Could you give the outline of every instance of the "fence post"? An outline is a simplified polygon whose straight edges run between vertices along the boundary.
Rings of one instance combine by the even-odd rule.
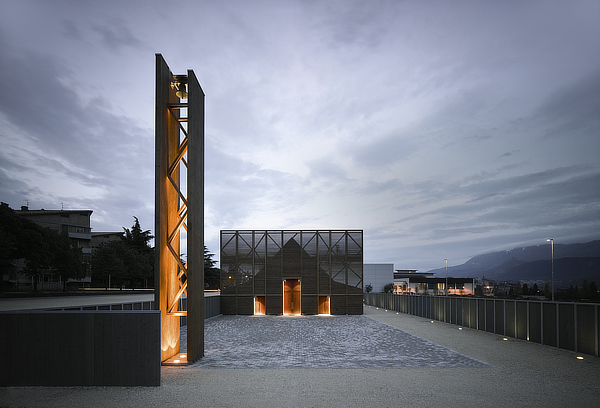
[[[556,347],[559,348],[560,346],[560,330],[559,326],[560,322],[559,313],[559,308],[560,304],[559,303],[555,303],[556,315]]]
[[[495,299],[493,299],[493,333],[496,334],[497,334],[496,329],[496,306],[497,300]]]
[[[597,304],[594,308],[595,314],[595,320],[594,318],[595,324],[595,356],[598,357],[599,355],[599,344],[598,317],[598,306]]]
[[[479,321],[478,317],[479,313],[478,300],[478,298],[475,298],[475,311],[476,325],[476,329],[479,330]]]
[[[506,336],[506,300],[503,300],[503,335]]]
[[[574,317],[573,315],[574,321],[574,347],[576,353],[578,350],[578,333],[577,310],[577,303],[575,303],[574,306]]]
[[[484,315],[484,331],[487,331],[487,299],[484,298],[484,305],[483,309]]]
[[[544,342],[544,302],[540,302],[540,324],[541,330],[540,337],[541,343],[543,346]]]
[[[530,302],[528,299],[526,302],[526,316],[527,320],[526,331],[526,336],[528,342],[530,339]]]

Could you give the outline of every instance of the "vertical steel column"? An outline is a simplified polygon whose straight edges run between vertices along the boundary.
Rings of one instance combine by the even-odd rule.
[[[171,185],[169,172],[170,164],[177,159],[179,147],[179,124],[177,118],[172,115],[169,109],[169,105],[178,103],[179,99],[171,85],[173,81],[173,76],[161,55],[156,54],[156,101],[155,124],[155,242],[156,257],[155,278],[155,308],[161,311],[161,362],[167,359],[179,352],[180,324],[179,317],[168,314],[168,308],[169,300],[175,298],[178,291],[178,279],[177,275],[178,261],[171,256],[168,244],[169,240],[169,232],[178,222],[179,197],[175,188]],[[179,165],[172,168],[174,177],[179,180]],[[179,237],[177,233],[174,251],[179,252]]]
[[[204,318],[205,314],[204,291],[204,167],[205,147],[204,123],[205,117],[205,95],[193,71],[188,69],[187,73],[188,85],[188,142],[187,165],[187,201],[188,205],[187,214],[187,290],[188,294],[187,309],[187,360],[191,363],[204,355]]]

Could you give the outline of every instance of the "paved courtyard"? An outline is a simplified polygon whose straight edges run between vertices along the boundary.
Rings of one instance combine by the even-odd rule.
[[[323,368],[332,369],[430,367],[491,367],[488,364],[362,315],[345,316],[221,316],[205,321],[205,356],[191,366],[200,368],[271,369],[300,368]],[[182,329],[182,349],[185,349],[186,329]]]

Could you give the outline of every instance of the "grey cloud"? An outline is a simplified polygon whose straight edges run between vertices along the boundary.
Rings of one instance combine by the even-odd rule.
[[[310,171],[309,179],[318,179],[328,184],[341,182],[345,183],[351,180],[350,179],[347,171],[337,164],[332,157],[321,158],[323,159],[312,160],[305,163]]]
[[[315,25],[319,25],[323,33],[327,33],[329,37],[325,39],[331,46],[337,48],[341,45],[354,46],[371,50],[377,47],[385,36],[387,30],[387,26],[393,22],[392,15],[397,6],[392,2],[378,2],[376,6],[368,3],[342,1],[344,2],[330,2],[318,4],[311,4],[320,10],[311,10],[316,17]]]
[[[343,150],[353,155],[355,161],[359,166],[374,167],[386,167],[409,157],[418,150],[416,143],[401,133],[388,136],[362,146],[344,146]]]
[[[548,123],[545,137],[560,137],[572,139],[595,137],[597,141],[600,137],[600,68],[591,74],[579,81],[569,86],[565,86],[550,96],[532,115],[532,119]]]
[[[0,108],[7,120],[24,131],[41,150],[87,171],[95,171],[110,172],[113,163],[117,160],[122,167],[131,164],[135,167],[136,156],[142,155],[152,158],[152,130],[140,129],[124,118],[110,113],[101,107],[106,104],[103,99],[92,100],[86,106],[81,102],[75,93],[60,82],[59,78],[70,73],[56,60],[23,50],[18,57],[8,48],[0,65],[0,71],[14,80],[1,82]],[[140,140],[146,140],[148,147],[144,148]]]
[[[600,182],[600,174],[592,172],[585,168],[573,167],[505,178],[498,180],[490,180],[464,186],[457,183],[445,185],[440,183],[424,188],[424,184],[419,185],[421,197],[413,208],[421,204],[435,203],[437,199],[441,204],[433,210],[414,213],[407,217],[396,219],[394,224],[399,226],[411,222],[410,232],[440,239],[451,237],[459,238],[461,234],[469,234],[514,229],[546,228],[553,225],[567,225],[575,223],[582,227],[598,223],[597,218],[600,193],[596,187]],[[429,223],[431,215],[442,224],[433,230],[425,228],[423,222]],[[454,202],[458,200],[461,204],[443,205],[447,201]]]
[[[107,49],[120,51],[121,49],[128,48],[139,48],[144,46],[143,42],[134,36],[129,27],[128,23],[124,20],[120,18],[112,18],[102,23],[102,25],[97,24],[92,27],[101,37],[101,41]]]
[[[63,19],[62,21],[63,35],[69,39],[73,39],[82,40],[83,38],[83,33],[78,26],[75,20],[68,19]]]
[[[501,158],[505,158],[513,156],[520,152],[519,150],[511,150],[513,151],[506,152],[500,155],[499,157]]]
[[[262,169],[259,165],[223,152],[213,144],[209,142],[207,147],[205,196],[208,204],[213,210],[212,224],[220,226],[234,226],[244,222],[246,215],[257,210],[268,211],[272,209],[264,207],[265,203],[276,203],[277,211],[286,211],[302,204],[307,198],[301,193],[307,186],[306,181],[295,175],[268,169]]]

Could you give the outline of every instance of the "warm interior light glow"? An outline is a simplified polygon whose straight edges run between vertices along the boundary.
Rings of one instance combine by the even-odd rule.
[[[299,279],[283,279],[283,315],[301,315],[301,284]]]
[[[177,359],[178,360],[174,360],[174,363],[180,363],[181,361]]]
[[[328,296],[319,296],[318,299],[318,314],[321,315],[330,315],[330,297]]]
[[[254,315],[265,315],[266,313],[266,307],[265,296],[257,296],[255,297],[254,298]]]
[[[178,357],[182,358],[186,358],[186,354],[182,354]]]

